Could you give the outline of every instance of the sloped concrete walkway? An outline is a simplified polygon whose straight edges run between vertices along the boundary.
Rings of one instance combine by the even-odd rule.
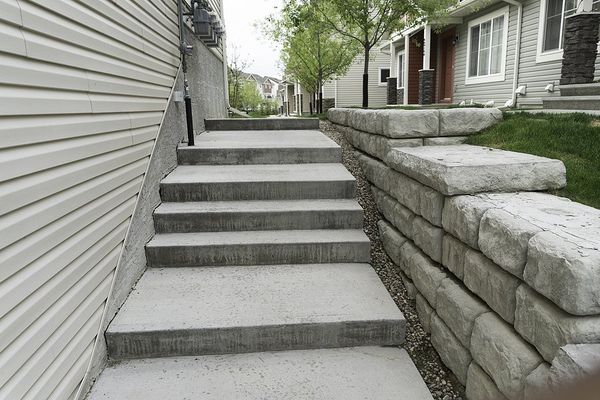
[[[362,229],[362,212],[355,199],[355,179],[341,164],[341,148],[320,133],[295,124],[292,131],[257,131],[250,120],[247,130],[225,131],[212,131],[200,136],[196,147],[179,149],[180,166],[160,185],[163,203],[155,212],[156,237],[146,247],[149,268],[105,333],[112,365],[104,371],[90,393],[89,399],[171,399],[393,399],[430,400],[431,396],[407,354],[397,347],[405,341],[405,320],[369,263],[370,243]],[[229,126],[214,121],[210,126]]]

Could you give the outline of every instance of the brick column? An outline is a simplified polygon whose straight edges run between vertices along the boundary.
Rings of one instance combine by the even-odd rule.
[[[597,46],[599,39],[600,13],[582,13],[571,16],[566,19],[563,62],[560,85],[592,83],[594,81],[595,65],[597,54]]]
[[[435,70],[430,69],[419,70],[419,104],[423,105],[434,104],[434,86]]]
[[[387,80],[387,103],[388,105],[397,104],[397,78],[395,77],[388,77]]]

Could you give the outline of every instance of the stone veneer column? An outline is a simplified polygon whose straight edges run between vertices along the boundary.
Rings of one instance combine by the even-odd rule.
[[[404,88],[400,88],[398,89],[397,90],[397,104],[404,104]]]
[[[434,83],[435,71],[431,69],[426,70],[419,70],[419,104],[424,105],[433,104],[434,100]]]
[[[597,44],[599,40],[600,13],[584,13],[571,16],[566,19],[563,62],[560,85],[592,83],[594,81],[595,65],[597,54]]]
[[[395,77],[388,77],[387,80],[387,103],[388,105],[397,104],[397,78]]]

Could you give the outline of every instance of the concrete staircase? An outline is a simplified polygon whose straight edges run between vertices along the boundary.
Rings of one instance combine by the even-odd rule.
[[[89,395],[89,399],[137,400],[230,399],[432,399],[406,352],[397,348],[404,342],[405,320],[369,263],[370,242],[362,230],[362,210],[354,198],[355,180],[341,164],[341,151],[337,145],[313,128],[313,120],[303,125],[295,120],[292,130],[254,130],[262,127],[249,120],[245,132],[236,120],[235,131],[211,131],[198,137],[197,146],[178,148],[180,166],[161,182],[162,204],[155,211],[156,236],[146,246],[148,269],[105,333],[111,365],[102,374]],[[209,126],[233,129],[229,122],[210,122]],[[286,121],[275,121],[263,127],[285,127]]]
[[[585,84],[563,85],[559,86],[561,97],[551,97],[543,99],[543,108],[549,110],[567,110],[572,112],[577,111],[600,111],[600,83],[593,83],[589,84]]]

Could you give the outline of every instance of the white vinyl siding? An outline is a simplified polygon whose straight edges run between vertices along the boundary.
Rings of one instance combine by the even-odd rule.
[[[179,64],[176,0],[87,1],[65,0],[0,0],[0,399],[74,399],[89,364],[122,246]]]
[[[337,107],[353,107],[362,105],[362,84],[364,64],[364,56],[357,56],[345,75],[337,79]],[[390,69],[390,55],[382,52],[378,50],[379,46],[375,46],[371,53],[369,69],[369,107],[378,107],[385,106],[387,102],[387,85],[379,85],[379,69]],[[329,97],[332,97],[328,94],[334,92],[334,82],[324,84]]]

